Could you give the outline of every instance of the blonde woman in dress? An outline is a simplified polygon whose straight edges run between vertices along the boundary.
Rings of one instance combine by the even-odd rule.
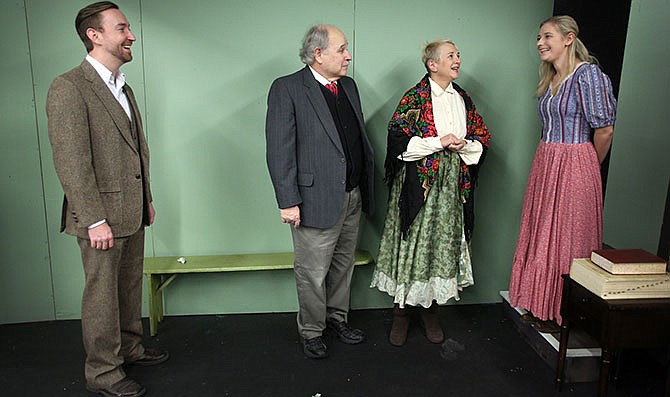
[[[602,234],[602,186],[599,166],[606,156],[611,144],[616,107],[610,79],[603,73],[578,37],[579,29],[574,19],[568,16],[554,16],[542,22],[537,39],[537,47],[541,61],[540,80],[536,94],[538,98],[538,112],[543,124],[542,136],[532,164],[523,204],[521,226],[513,264],[510,286],[510,301],[513,306],[524,308],[529,312],[521,318],[532,323],[540,332],[556,332],[561,321],[560,308],[562,289],[561,274],[568,274],[572,258],[589,257],[592,250],[601,248]]]

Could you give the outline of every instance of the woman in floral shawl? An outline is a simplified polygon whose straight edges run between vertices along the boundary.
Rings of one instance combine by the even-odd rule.
[[[389,124],[386,163],[386,180],[390,187],[389,207],[385,222],[379,256],[371,285],[394,297],[393,323],[389,338],[391,344],[400,346],[405,343],[409,326],[408,306],[419,306],[427,338],[434,343],[442,343],[444,335],[438,320],[437,305],[446,303],[450,298],[459,299],[459,291],[473,283],[469,243],[473,225],[473,194],[478,169],[489,143],[490,135],[468,94],[452,81],[458,77],[461,64],[459,51],[452,41],[444,40],[426,44],[422,58],[428,74],[403,96]]]

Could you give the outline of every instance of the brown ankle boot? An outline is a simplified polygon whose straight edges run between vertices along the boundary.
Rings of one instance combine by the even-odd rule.
[[[409,327],[410,321],[409,313],[407,308],[400,308],[398,304],[395,304],[393,310],[393,322],[389,337],[389,341],[391,345],[396,346],[401,346],[405,344]]]
[[[429,341],[433,343],[442,343],[444,340],[444,334],[439,322],[438,306],[434,300],[432,304],[428,309],[422,307],[420,311],[421,317],[425,330],[426,336]]]

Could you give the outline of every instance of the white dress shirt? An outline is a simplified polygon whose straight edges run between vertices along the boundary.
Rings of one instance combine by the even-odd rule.
[[[326,78],[324,77],[316,71],[310,66],[308,66],[310,70],[315,78],[321,85],[325,86],[331,82]],[[334,82],[338,83],[337,82],[336,79]]]
[[[436,82],[429,78],[431,86],[431,96],[435,126],[438,136],[434,137],[411,137],[406,150],[398,158],[404,161],[414,161],[419,160],[431,154],[444,150],[439,139],[451,133],[459,139],[464,139],[466,135],[466,114],[465,105],[462,97],[453,87],[451,83],[446,89],[442,89]],[[475,140],[469,141],[458,153],[466,165],[476,164],[479,160],[483,151],[481,143]]]
[[[123,108],[129,119],[132,119],[131,111],[128,100],[123,89],[125,82],[125,74],[119,71],[116,76],[113,76],[111,71],[107,69],[104,65],[90,55],[86,55],[86,59],[94,68],[108,87],[115,98]]]

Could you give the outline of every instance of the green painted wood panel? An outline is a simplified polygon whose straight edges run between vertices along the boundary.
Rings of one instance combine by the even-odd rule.
[[[272,188],[266,168],[264,128],[267,92],[273,79],[303,67],[297,56],[299,41],[310,23],[323,22],[324,10],[335,9],[337,17],[331,22],[341,26],[351,37],[353,17],[353,1],[307,1],[271,2],[258,0],[202,1],[186,5],[181,1],[146,1],[142,1],[145,50],[145,71],[147,90],[147,111],[145,116],[152,156],[152,177],[157,215],[154,231],[155,255],[181,255],[286,251],[292,247],[288,227],[280,222]]]
[[[147,93],[147,120],[150,145],[153,151],[152,172],[158,214],[154,232],[155,255],[181,255],[285,251],[292,247],[287,226],[279,222],[270,181],[265,170],[263,133],[267,91],[273,79],[301,68],[296,52],[305,29],[314,22],[331,22],[341,27],[349,39],[354,57],[352,74],[359,84],[369,132],[376,150],[378,188],[376,199],[379,210],[373,219],[363,221],[360,246],[376,253],[386,204],[386,190],[381,181],[387,122],[402,92],[423,75],[419,52],[424,42],[446,36],[457,41],[465,58],[461,83],[472,93],[495,136],[479,185],[477,233],[473,244],[477,285],[462,294],[466,302],[488,302],[498,300],[498,291],[506,288],[518,226],[522,196],[531,160],[540,135],[533,96],[538,64],[535,43],[538,22],[551,13],[552,2],[517,1],[502,3],[494,1],[458,2],[421,1],[409,8],[404,1],[314,2],[267,3],[258,1],[208,2],[186,8],[178,1],[156,2],[142,1]],[[268,298],[264,295],[239,297],[229,278],[217,277],[181,280],[166,299],[167,313],[188,313],[189,300],[207,288],[211,304],[191,307],[199,312],[237,310],[233,302],[243,301],[245,306],[267,307],[267,299],[273,299],[275,310],[293,310],[295,293]],[[357,270],[352,297],[353,307],[377,307],[390,305],[389,297],[369,288],[370,270]],[[260,291],[256,276],[235,275],[241,290]],[[275,282],[286,288],[294,289],[291,273],[277,273]],[[335,20],[323,20],[323,9],[337,10]],[[402,28],[405,20],[418,21],[420,27]],[[283,288],[271,288],[274,295]],[[204,13],[214,17],[203,19]]]
[[[50,85],[54,78],[80,64],[86,55],[86,51],[74,28],[74,20],[78,10],[91,2],[75,0],[65,0],[57,3],[47,0],[33,0],[28,3],[28,29],[31,45],[31,54],[35,85],[35,101],[39,131],[40,155],[43,165],[44,191],[50,247],[50,256],[53,270],[54,302],[57,319],[79,318],[84,279],[79,248],[74,237],[59,232],[63,192],[53,168],[52,154],[48,137],[46,111],[46,96]],[[134,61],[122,68],[138,95],[138,101],[143,108],[142,55],[141,42],[133,47]],[[135,32],[141,35],[141,27],[139,19],[139,1],[124,1],[121,6]]]
[[[157,216],[153,231],[154,254],[158,256],[178,256],[291,251],[292,247],[289,227],[281,222],[265,162],[265,141],[264,130],[267,92],[271,83],[276,77],[294,72],[303,66],[297,56],[300,40],[310,24],[327,22],[339,25],[353,41],[354,1],[307,1],[273,2],[257,0],[205,1],[185,5],[180,1],[143,1],[142,5],[147,96],[146,122],[152,156],[152,178]],[[295,289],[292,272],[279,271],[264,275],[242,274],[181,279],[174,283],[166,299],[166,313],[206,312],[273,311],[295,310]],[[207,298],[200,304],[204,290]],[[336,16],[326,20],[326,13]]]
[[[463,302],[497,302],[497,292],[507,287],[527,173],[540,133],[532,95],[537,77],[535,42],[538,22],[551,13],[551,0],[477,0],[472,2],[423,0],[411,4],[397,0],[297,1],[281,2],[247,0],[183,2],[176,0],[137,0],[120,3],[139,39],[134,48],[134,61],[123,68],[140,101],[152,155],[152,182],[158,218],[147,234],[147,256],[179,256],[290,251],[291,243],[289,228],[280,222],[265,164],[264,127],[267,91],[272,80],[303,67],[297,56],[300,39],[310,24],[331,23],[340,26],[350,40],[354,61],[350,74],[357,80],[377,161],[377,215],[362,222],[360,246],[376,255],[386,204],[386,190],[381,181],[385,148],[386,124],[403,91],[416,82],[424,72],[419,60],[422,43],[445,36],[456,41],[464,57],[460,83],[471,93],[495,138],[481,176],[477,202],[477,222],[473,244],[476,285],[463,292]],[[13,60],[24,59],[17,74],[3,56],[1,75],[10,78],[11,91],[27,96],[21,108],[29,117],[4,102],[0,111],[24,130],[17,155],[36,168],[39,189],[30,186],[31,177],[20,178],[20,188],[30,191],[23,196],[4,198],[18,215],[34,196],[47,216],[28,230],[45,229],[43,253],[34,248],[34,235],[21,237],[13,260],[22,266],[45,263],[35,274],[21,270],[2,272],[2,283],[19,286],[34,275],[53,283],[52,314],[30,309],[32,317],[42,319],[56,319],[78,318],[83,284],[81,262],[74,238],[58,233],[62,192],[53,169],[44,113],[46,93],[53,78],[80,63],[86,53],[72,26],[77,10],[89,2],[34,0],[27,2],[27,25],[21,26],[21,17],[10,13],[4,26],[23,38],[24,48],[13,43],[6,53],[22,52]],[[282,271],[195,275],[182,278],[171,285],[166,301],[166,314],[290,311],[296,309],[295,286],[291,270]],[[390,306],[389,296],[368,288],[372,267],[361,267],[354,273],[352,306],[357,308]],[[19,304],[10,299],[10,311],[19,311]],[[34,87],[28,71],[31,65],[34,72]],[[43,177],[39,177],[39,160],[43,162]],[[1,315],[0,323],[15,320]],[[13,215],[12,223],[26,220]],[[18,14],[23,3],[16,3]]]
[[[475,285],[464,290],[460,298],[466,303],[499,301],[498,291],[507,289],[513,254],[517,238],[522,200],[529,168],[541,131],[533,95],[537,81],[539,63],[535,43],[539,22],[551,14],[552,2],[482,0],[467,2],[418,2],[412,7],[404,7],[405,2],[377,0],[358,3],[356,21],[356,78],[359,84],[369,129],[375,147],[378,172],[377,206],[379,211],[364,229],[363,242],[372,253],[377,252],[387,206],[387,191],[382,181],[386,141],[386,126],[404,92],[418,82],[426,74],[421,59],[422,46],[429,41],[445,38],[455,42],[461,54],[462,64],[458,84],[469,92],[492,135],[491,146],[481,170],[476,196],[476,218],[472,245]],[[412,21],[411,26],[402,21]]]
[[[27,34],[26,17],[23,1],[4,2],[0,16],[0,33],[4,39],[0,41],[0,84],[2,91],[0,98],[0,130],[3,140],[0,150],[0,167],[2,178],[0,182],[0,225],[2,236],[0,240],[0,251],[3,256],[0,269],[0,323],[54,319],[49,252],[42,187],[40,152],[37,132],[30,57],[30,45]]]
[[[670,2],[663,0],[633,0],[631,8],[619,97],[618,108],[604,208],[604,242],[619,248],[643,248],[655,254],[658,247],[670,174],[670,157],[667,152],[670,147],[670,130],[665,118],[670,100],[670,54],[662,38],[670,36],[670,28],[667,23],[670,16]]]
[[[146,258],[144,266],[144,274],[154,274],[202,273],[219,272],[260,271],[293,269],[294,263],[294,255],[292,251],[282,253],[266,253],[194,256],[184,257],[154,257]],[[372,256],[367,251],[356,251],[354,265],[366,265],[372,262]]]

